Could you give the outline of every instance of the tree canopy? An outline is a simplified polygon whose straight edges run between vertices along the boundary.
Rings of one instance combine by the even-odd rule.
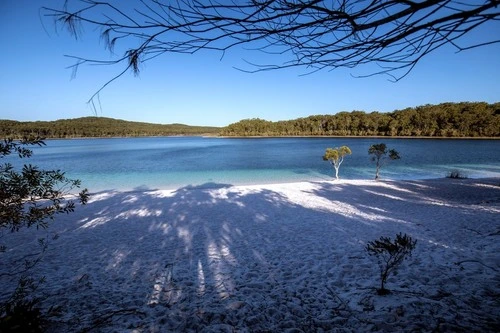
[[[327,148],[324,155],[323,156],[323,160],[325,161],[329,161],[335,169],[335,175],[336,179],[339,179],[339,169],[344,160],[345,155],[351,155],[352,153],[351,149],[349,147],[345,146],[341,146],[340,148]]]
[[[380,143],[378,144],[374,144],[369,147],[368,154],[372,156],[372,161],[376,163],[376,172],[375,179],[380,179],[380,170],[382,166],[386,164],[388,160],[396,160],[401,158],[398,151],[394,149],[388,149],[385,143]]]
[[[359,111],[343,112],[331,115],[317,115],[293,120],[273,122],[260,119],[247,119],[230,125],[222,129],[221,134],[225,136],[358,136],[416,136],[439,137],[500,137],[500,103],[491,104],[483,103],[444,103],[437,105],[428,105],[413,107],[386,113],[375,112],[367,113]]]
[[[62,8],[43,8],[47,16],[51,17],[78,39],[86,26],[99,31],[105,47],[111,51],[113,58],[92,59],[76,56],[75,68],[84,63],[98,64],[123,65],[123,70],[117,77],[129,70],[137,74],[141,64],[153,58],[170,53],[183,53],[190,54],[206,49],[224,53],[243,46],[248,49],[260,50],[274,56],[275,63],[256,64],[249,61],[249,71],[270,70],[291,67],[303,67],[310,72],[324,69],[347,68],[368,64],[376,64],[378,69],[366,75],[385,73],[397,80],[406,75],[424,56],[445,45],[450,45],[460,51],[500,42],[498,34],[491,34],[464,45],[462,38],[489,22],[497,21],[500,16],[500,0],[422,0],[344,0],[336,1],[314,0],[255,0],[247,1],[181,0],[177,1],[143,0],[139,2],[117,1],[67,0]]]
[[[37,136],[47,138],[64,138],[87,137],[125,137],[156,136],[191,135],[217,135],[220,129],[216,127],[191,126],[180,124],[172,124],[166,125],[145,123],[141,122],[134,122],[102,117],[84,117],[75,119],[66,119],[54,121],[21,122],[9,120],[0,120],[0,138],[14,137],[15,138],[22,138],[26,136]]]
[[[9,120],[0,120],[0,138],[34,136],[49,138],[98,137],[130,137],[153,136],[193,135],[252,136],[416,136],[439,137],[500,137],[500,103],[491,104],[483,103],[445,103],[437,105],[427,105],[408,108],[387,113],[374,112],[368,113],[360,111],[345,112],[329,115],[317,115],[292,120],[273,122],[260,119],[245,119],[222,128],[218,127],[192,126],[177,124],[162,125],[127,121],[102,117],[89,117],[51,121],[22,122]]]

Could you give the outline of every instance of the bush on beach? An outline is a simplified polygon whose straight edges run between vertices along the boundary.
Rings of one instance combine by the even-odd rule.
[[[446,178],[455,179],[467,179],[468,177],[464,172],[455,169],[455,170],[450,170],[446,176]]]
[[[393,242],[390,237],[382,237],[378,240],[367,242],[366,249],[369,255],[374,255],[377,257],[380,270],[381,283],[380,288],[376,290],[379,295],[385,295],[391,292],[385,288],[385,284],[390,274],[396,272],[397,269],[406,257],[411,255],[412,252],[415,247],[417,241],[413,239],[405,234],[403,235],[399,232]]]

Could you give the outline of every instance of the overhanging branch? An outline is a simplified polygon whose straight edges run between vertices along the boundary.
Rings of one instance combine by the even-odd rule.
[[[282,62],[261,65],[256,64],[250,69],[242,69],[249,72],[263,71],[295,67],[305,67],[311,72],[324,69],[349,68],[371,63],[379,64],[380,71],[366,75],[386,74],[397,80],[408,74],[421,59],[438,48],[448,44],[461,51],[493,44],[500,42],[500,36],[492,35],[489,40],[480,40],[476,44],[460,46],[460,39],[482,25],[500,20],[500,0],[472,0],[465,2],[458,0],[425,0],[421,1],[397,0],[339,0],[335,1],[307,0],[253,0],[242,3],[236,1],[194,0],[178,0],[174,2],[166,2],[158,0],[142,0],[131,6],[129,2],[115,1],[67,0],[63,9],[43,8],[45,14],[64,26],[77,39],[85,26],[100,28],[105,47],[113,53],[118,44],[126,41],[131,47],[112,61],[91,60],[78,57],[77,64],[88,63],[117,65],[123,64],[125,69],[102,86],[99,91],[130,69],[137,75],[140,63],[167,53],[195,53],[203,49],[214,50],[224,53],[241,45],[286,59]],[[76,7],[70,10],[70,4]]]

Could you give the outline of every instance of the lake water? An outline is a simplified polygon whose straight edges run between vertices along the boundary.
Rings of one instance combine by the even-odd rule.
[[[46,147],[34,148],[34,157],[23,162],[33,164],[45,169],[61,169],[70,177],[80,179],[92,193],[103,190],[168,189],[191,185],[217,186],[214,184],[230,184],[235,185],[327,180],[332,179],[333,170],[330,164],[321,159],[327,147],[349,146],[354,154],[346,157],[340,169],[340,177],[346,179],[370,179],[374,177],[375,168],[367,152],[370,145],[383,142],[400,152],[402,160],[392,161],[382,168],[381,179],[410,179],[443,178],[449,171],[457,169],[471,178],[484,177],[500,177],[500,140],[395,139],[385,138],[247,138],[157,137],[153,138],[133,138],[48,140]],[[15,162],[19,159],[10,157],[4,161]]]

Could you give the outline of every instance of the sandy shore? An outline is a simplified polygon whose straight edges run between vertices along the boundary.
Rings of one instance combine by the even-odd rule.
[[[443,179],[415,181],[367,181],[361,180],[246,186],[215,184],[164,191],[136,192],[103,192],[94,194],[87,206],[78,208],[74,214],[58,217],[47,231],[50,236],[56,234],[37,269],[37,274],[46,276],[47,280],[39,290],[44,307],[61,306],[60,316],[54,317],[49,331],[60,332],[85,330],[103,332],[355,332],[437,331],[492,332],[500,329],[500,179]],[[379,297],[375,291],[379,284],[379,269],[375,258],[367,255],[366,242],[385,236],[393,237],[400,231],[418,240],[413,255],[403,263],[396,276],[390,276],[387,286],[393,293]],[[43,231],[27,230],[13,234],[3,234],[2,241],[9,249],[2,257],[1,274],[17,263],[21,257],[37,251],[36,238],[44,235]],[[12,279],[0,277],[0,282],[4,287],[0,297],[5,297],[14,285]]]

